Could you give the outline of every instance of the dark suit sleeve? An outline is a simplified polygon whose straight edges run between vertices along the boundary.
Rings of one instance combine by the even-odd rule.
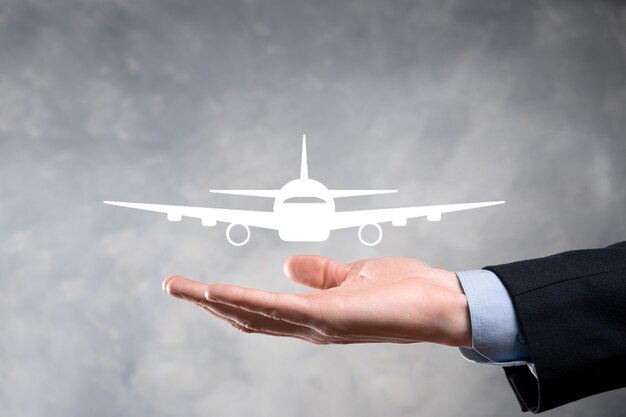
[[[537,375],[533,376],[527,366],[505,367],[505,373],[524,411],[541,412],[598,393],[626,386],[626,241],[602,249],[576,250],[543,258],[486,267],[500,278],[512,299],[518,319],[527,341]]]

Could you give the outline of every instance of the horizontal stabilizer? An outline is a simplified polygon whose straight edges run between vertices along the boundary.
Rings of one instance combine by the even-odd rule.
[[[364,196],[385,194],[394,193],[398,190],[329,190],[331,197],[335,198]]]
[[[275,198],[278,194],[279,190],[210,190],[211,193],[225,194],[234,195],[245,196],[260,197]]]

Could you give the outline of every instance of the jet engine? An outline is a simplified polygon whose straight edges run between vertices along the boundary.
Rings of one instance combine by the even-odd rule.
[[[182,215],[178,213],[172,212],[168,212],[167,215],[167,220],[171,222],[177,222],[182,220]]]
[[[427,214],[427,220],[430,222],[435,222],[440,221],[442,216],[441,213],[437,212],[435,212]]]
[[[365,224],[360,226],[358,230],[358,236],[361,243],[367,246],[372,246],[376,245],[381,241],[382,237],[383,234],[382,229],[379,224],[373,223],[369,224]],[[377,230],[378,234],[377,238],[376,239],[372,241],[368,241],[363,238],[363,231],[366,227],[370,227],[370,226],[375,228]]]
[[[226,237],[229,243],[234,246],[240,246],[244,245],[249,241],[251,233],[249,228],[247,225],[235,223],[230,223],[226,230]],[[234,240],[231,236],[232,229],[238,226],[242,227],[245,230],[246,234],[245,238],[243,240],[239,241]]]

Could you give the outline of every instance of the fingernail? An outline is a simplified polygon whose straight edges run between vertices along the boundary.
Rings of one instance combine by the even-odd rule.
[[[168,293],[168,286],[170,282],[174,280],[177,276],[178,275],[170,275],[172,276],[168,276],[162,283],[162,291],[166,293]]]

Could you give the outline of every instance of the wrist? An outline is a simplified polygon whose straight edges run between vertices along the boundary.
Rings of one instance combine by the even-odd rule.
[[[462,293],[455,295],[452,304],[452,314],[450,328],[450,345],[458,347],[463,347],[472,348],[472,336],[470,315],[467,297]]]
[[[459,347],[472,347],[472,333],[469,306],[468,301],[457,276],[454,272],[442,270],[440,270],[445,280],[445,286],[448,290],[441,321],[443,325],[442,334],[444,338],[443,343],[447,345]]]

